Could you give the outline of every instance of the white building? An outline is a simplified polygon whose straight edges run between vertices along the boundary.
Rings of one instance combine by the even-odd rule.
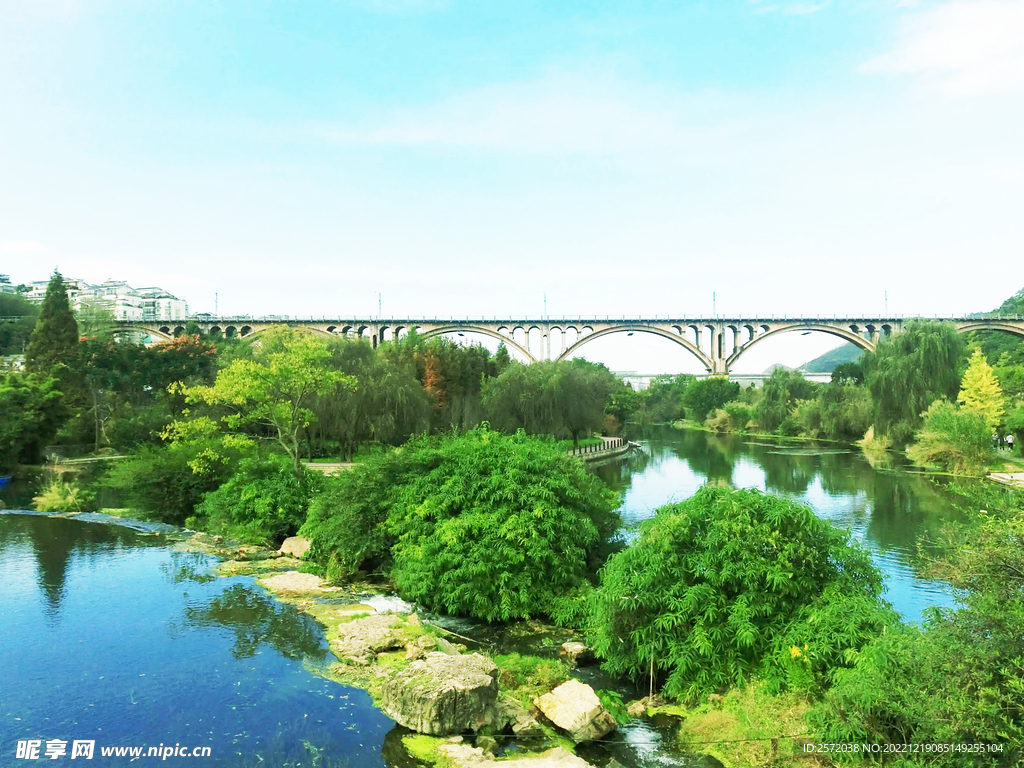
[[[72,309],[78,312],[85,306],[111,312],[116,321],[183,321],[187,316],[187,303],[158,287],[135,289],[123,281],[108,280],[99,285],[91,285],[82,280],[65,278],[65,284]],[[44,299],[49,281],[35,281],[30,284],[30,291],[24,296],[31,301],[40,302]]]

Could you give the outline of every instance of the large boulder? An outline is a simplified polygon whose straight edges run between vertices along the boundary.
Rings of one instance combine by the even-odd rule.
[[[406,638],[402,630],[403,621],[400,617],[390,614],[375,614],[338,625],[338,638],[331,641],[331,649],[338,658],[359,665],[366,665],[372,662],[378,653],[403,648],[406,642]]]
[[[385,681],[382,698],[382,709],[399,724],[418,732],[437,736],[475,731],[495,721],[495,708],[498,694],[497,667],[491,660],[476,653],[454,656],[439,652],[431,652]]]
[[[466,744],[442,744],[437,749],[457,768],[594,768],[591,764],[561,747],[557,747],[538,754],[530,754],[517,757],[505,757],[497,762],[493,755],[478,747],[473,747]]]
[[[305,537],[295,536],[286,538],[278,551],[282,555],[289,555],[296,558],[302,558],[307,552],[311,545],[311,540]]]
[[[569,733],[576,743],[599,739],[617,728],[615,718],[603,707],[593,688],[573,678],[549,692],[533,701],[535,705],[556,726]]]
[[[560,653],[566,660],[570,667],[574,667],[591,663],[595,660],[592,650],[582,642],[574,641],[562,643]]]

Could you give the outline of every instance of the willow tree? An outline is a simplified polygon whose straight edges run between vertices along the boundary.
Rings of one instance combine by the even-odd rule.
[[[27,369],[34,372],[47,373],[57,364],[69,364],[76,350],[79,339],[79,331],[77,321],[71,309],[65,284],[60,273],[55,271],[49,282],[36,324],[25,351]]]
[[[315,420],[313,408],[317,398],[325,397],[343,388],[356,386],[354,380],[333,365],[331,346],[325,340],[286,328],[267,331],[262,339],[260,348],[251,359],[237,359],[220,371],[211,386],[173,386],[174,391],[182,393],[189,404],[204,404],[216,408],[222,425],[233,431],[248,429],[268,432],[291,459],[296,473],[300,472],[301,444],[305,431]]]
[[[864,364],[866,379],[874,404],[874,426],[877,433],[886,435],[896,444],[907,444],[922,424],[922,415],[933,402],[940,399],[955,400],[960,389],[961,367],[966,345],[952,324],[921,320],[909,322],[902,332],[881,339],[874,353],[865,355]]]
[[[989,365],[980,348],[975,348],[963,377],[957,401],[966,408],[979,411],[984,415],[989,431],[995,429],[1001,421],[1004,411],[1004,400],[1002,390],[991,365]]]

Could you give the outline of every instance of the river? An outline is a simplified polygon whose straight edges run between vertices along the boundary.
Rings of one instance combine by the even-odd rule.
[[[367,693],[318,677],[316,668],[330,661],[321,626],[293,608],[277,603],[249,577],[217,578],[210,575],[211,559],[172,551],[165,537],[152,531],[30,514],[0,514],[0,670],[0,764],[14,764],[17,741],[39,740],[41,758],[49,740],[65,740],[68,760],[75,740],[93,741],[98,764],[129,765],[131,757],[99,759],[102,747],[210,747],[209,758],[168,757],[166,764],[276,768],[378,768],[410,765],[399,743],[403,731],[373,706]],[[855,450],[662,429],[644,437],[644,455],[598,467],[594,471],[624,494],[623,515],[630,526],[650,516],[658,505],[685,498],[705,481],[760,488],[809,503],[819,515],[847,529],[870,550],[886,578],[889,600],[910,620],[919,620],[927,605],[952,605],[949,587],[916,574],[911,557],[920,539],[956,514],[941,488],[921,476],[875,469]],[[615,755],[624,765],[696,765],[700,762],[674,751],[666,742],[672,731],[639,722],[625,729]]]

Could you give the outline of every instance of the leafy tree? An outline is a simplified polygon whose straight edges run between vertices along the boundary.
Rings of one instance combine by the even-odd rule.
[[[548,614],[557,598],[584,584],[602,562],[619,524],[616,495],[581,465],[548,442],[480,429],[438,442],[435,469],[414,476],[402,486],[388,515],[387,528],[394,537],[392,577],[400,594],[431,609],[495,622]]]
[[[798,401],[814,399],[818,385],[805,379],[798,372],[777,366],[763,385],[759,393],[756,408],[756,418],[761,427],[769,432],[780,431],[789,418]],[[787,434],[791,434],[795,431],[791,428],[783,431]]]
[[[678,374],[656,376],[640,394],[639,421],[643,424],[673,422],[684,418],[686,414],[683,402],[687,388],[697,380],[692,374]]]
[[[683,398],[683,403],[689,416],[696,421],[702,422],[708,414],[721,407],[726,403],[738,398],[740,393],[740,384],[721,378],[711,377],[690,382],[685,391]]]
[[[318,397],[312,407],[316,420],[313,429],[318,435],[340,446],[340,453],[347,460],[351,460],[359,446],[371,441],[387,445],[397,445],[406,441],[415,431],[426,431],[429,425],[429,398],[415,376],[415,365],[408,361],[383,355],[363,340],[343,342],[333,347],[333,366],[354,379],[355,388],[342,388],[325,396]]]
[[[53,377],[44,378],[35,374],[16,372],[0,376],[0,470],[0,474],[12,471],[18,463],[35,464],[41,460],[43,449],[51,443],[66,415],[66,410],[59,382]]]
[[[1018,336],[1000,331],[981,331],[971,334],[971,344],[979,346],[988,361],[994,365],[1000,361],[1013,365],[1019,365],[1024,364],[1024,341]],[[1002,303],[1000,307],[988,315],[1006,315],[1017,316],[1024,315],[1024,289],[1021,289]]]
[[[970,359],[967,369],[962,380],[957,402],[966,408],[979,411],[984,415],[989,431],[995,429],[1001,421],[1004,409],[1003,394],[999,383],[992,368],[985,359],[980,348],[976,348]]]
[[[917,436],[917,441],[907,449],[907,456],[920,465],[941,468],[957,474],[980,474],[991,458],[992,448],[992,430],[983,411],[977,409],[959,408],[949,402],[940,400],[933,403],[925,413],[923,426]]]
[[[623,386],[606,367],[581,360],[538,363],[527,365],[512,365],[485,387],[483,403],[485,414],[492,425],[508,433],[522,428],[528,434],[572,437],[575,446],[583,432],[602,429],[606,404],[610,395]]]
[[[608,671],[647,681],[653,672],[668,697],[695,700],[761,674],[778,687],[788,684],[825,685],[831,665],[842,666],[844,654],[871,639],[894,616],[880,599],[882,580],[866,551],[848,542],[848,536],[800,504],[756,491],[704,486],[691,500],[663,507],[641,525],[639,540],[607,562],[594,600],[592,645]],[[794,675],[789,666],[796,657],[794,647],[809,665],[806,675]]]
[[[236,359],[226,368],[219,371],[213,384],[189,387],[177,385],[174,389],[182,394],[189,404],[202,403],[224,411],[218,420],[228,428],[236,431],[246,427],[266,430],[292,460],[294,472],[301,473],[301,444],[306,430],[315,418],[312,407],[316,399],[353,385],[353,378],[333,368],[331,350],[326,341],[286,329],[265,332],[262,339],[263,348],[251,359]]]
[[[865,378],[863,367],[859,361],[843,363],[835,367],[831,373],[831,382],[834,384],[850,383],[859,385],[863,383]]]
[[[862,438],[870,426],[873,414],[873,406],[870,393],[866,388],[859,386],[844,378],[840,383],[833,383],[823,388],[819,397],[820,407],[820,423],[821,433],[829,439],[853,441]]]
[[[31,371],[45,373],[49,371],[57,364],[65,364],[72,358],[79,340],[78,325],[70,306],[64,281],[59,272],[55,272],[49,283],[40,311],[39,317],[26,350],[26,368]]]
[[[927,321],[910,321],[902,332],[881,339],[874,353],[865,355],[864,362],[866,379],[875,407],[874,424],[876,433],[883,435],[898,445],[906,444],[920,427],[923,412],[937,399],[955,400],[960,384],[960,362],[964,356],[965,342],[951,324]]]
[[[0,356],[19,354],[24,352],[36,323],[39,310],[38,306],[19,295],[6,293],[0,293],[0,317],[17,319],[0,323]]]
[[[318,472],[297,474],[286,456],[272,454],[261,457],[249,457],[242,460],[233,474],[215,490],[206,494],[195,510],[197,521],[204,530],[222,533],[253,544],[277,544],[297,531],[305,519],[307,505],[320,480]]]

